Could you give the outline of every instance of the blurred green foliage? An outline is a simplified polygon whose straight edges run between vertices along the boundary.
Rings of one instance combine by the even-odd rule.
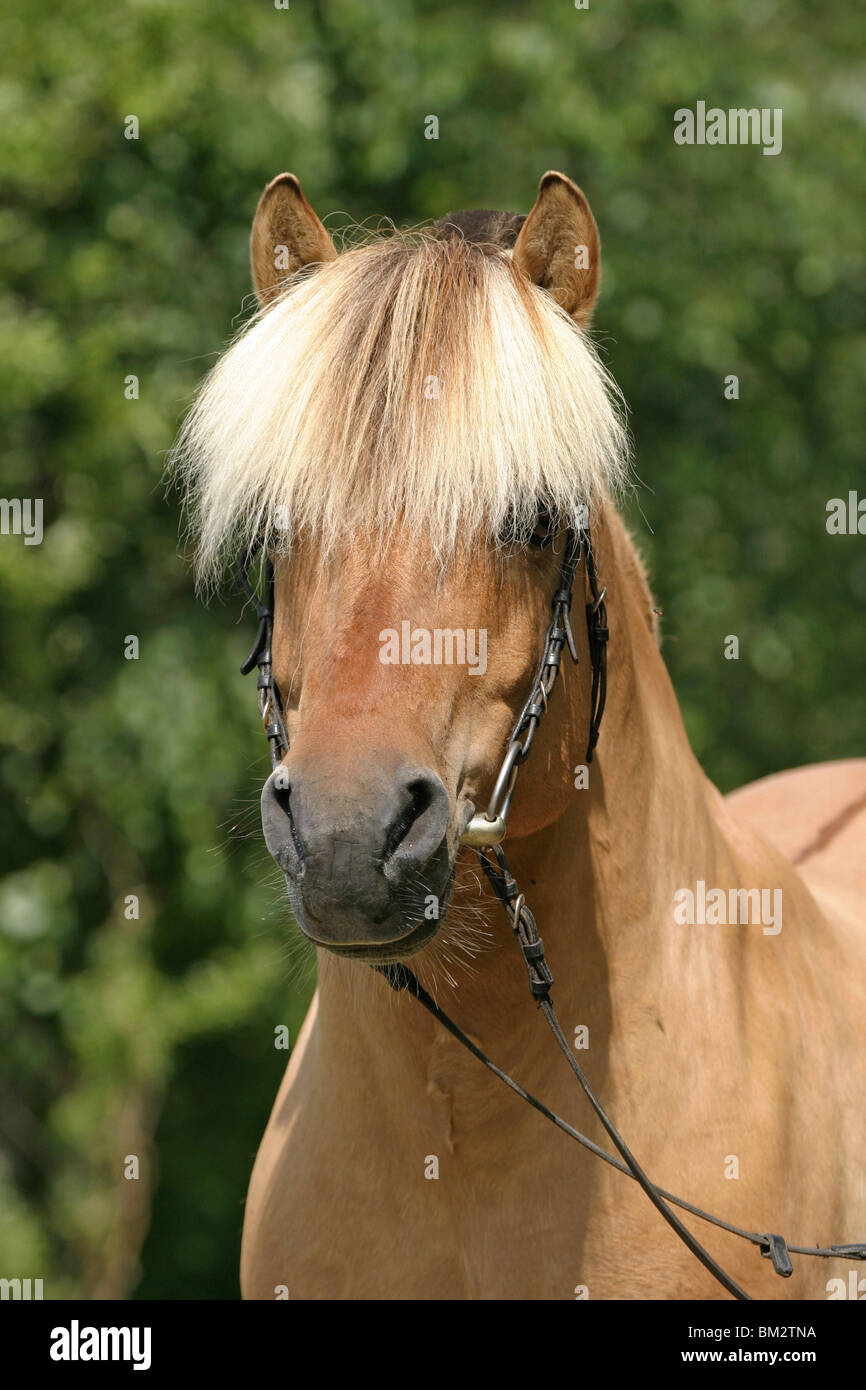
[[[859,430],[866,365],[862,241],[864,182],[863,15],[813,0],[669,0],[447,4],[424,0],[293,0],[286,11],[260,0],[131,0],[114,8],[67,0],[60,7],[5,9],[2,23],[0,272],[4,495],[45,499],[45,543],[0,537],[3,638],[0,954],[0,1275],[44,1277],[46,1295],[235,1297],[245,1181],[287,1056],[273,1047],[277,1023],[296,1034],[313,984],[310,959],[287,946],[281,891],[256,833],[258,788],[267,768],[250,686],[237,673],[249,636],[237,603],[200,608],[178,546],[178,503],[160,485],[165,455],[195,384],[239,321],[249,292],[246,237],[258,194],[273,174],[290,167],[331,228],[385,214],[407,224],[473,206],[528,211],[541,172],[560,167],[586,188],[605,242],[605,286],[595,324],[604,354],[630,403],[640,486],[630,512],[665,613],[666,652],[696,751],[723,790],[784,766],[864,752],[866,539],[826,534],[826,500],[865,486]],[[675,146],[673,111],[696,103],[783,108],[784,149]],[[741,660],[721,659],[725,634],[740,635]],[[141,1180],[123,1179],[125,1154],[141,1156]],[[140,637],[140,659],[123,659],[126,635]],[[724,377],[739,376],[739,401],[724,399]],[[424,139],[427,115],[439,116],[439,140]],[[127,116],[139,117],[139,139],[124,138]],[[141,900],[138,920],[124,916],[130,894]],[[139,377],[139,399],[125,398],[128,376]]]

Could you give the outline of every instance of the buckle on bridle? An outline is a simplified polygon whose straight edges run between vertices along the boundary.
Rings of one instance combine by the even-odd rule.
[[[604,600],[606,594],[607,586],[604,586],[593,603],[587,605],[587,616],[594,616],[597,611]]]
[[[785,1239],[779,1234],[767,1233],[761,1246],[762,1257],[771,1259],[776,1273],[785,1279],[793,1274],[793,1266]]]

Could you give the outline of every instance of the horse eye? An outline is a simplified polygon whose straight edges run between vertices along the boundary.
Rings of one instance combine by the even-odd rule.
[[[556,518],[549,508],[541,507],[538,512],[533,530],[529,537],[528,542],[529,547],[534,550],[542,550],[551,544],[555,536],[557,527]]]
[[[551,545],[556,536],[560,523],[556,511],[540,503],[530,525],[529,518],[518,518],[514,512],[510,513],[500,528],[500,542],[506,554],[513,555],[522,550],[542,551]]]

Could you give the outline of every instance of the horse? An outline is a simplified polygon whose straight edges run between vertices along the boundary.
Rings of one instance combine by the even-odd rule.
[[[866,1229],[866,930],[866,758],[819,764],[771,775],[723,798],[693,756],[661,650],[659,617],[640,555],[617,509],[630,472],[622,399],[589,337],[601,272],[599,232],[584,192],[563,174],[547,172],[529,215],[487,211],[454,214],[410,233],[382,227],[339,252],[294,175],[282,174],[264,189],[252,224],[251,263],[259,310],[206,380],[182,428],[175,457],[186,483],[202,584],[213,584],[235,545],[267,555],[273,606],[261,603],[260,693],[275,765],[261,795],[265,843],[284,877],[295,924],[317,952],[318,984],[255,1158],[242,1230],[241,1287],[245,1299],[714,1299],[720,1287],[628,1177],[569,1140],[488,1071],[392,974],[405,969],[467,1039],[601,1147],[607,1140],[530,1000],[514,929],[527,901],[541,930],[563,1032],[652,1183],[749,1232],[782,1232],[790,1242],[849,1242]],[[707,1249],[753,1298],[843,1297],[850,1267],[842,1257],[777,1259],[767,1243],[701,1226]],[[489,807],[511,729],[528,694],[537,713],[532,751],[508,782],[507,861],[522,898],[507,915],[484,881],[478,808]],[[598,707],[592,622],[569,624],[560,578],[568,536],[585,538],[573,576],[575,611],[599,612],[588,586],[590,560],[606,606],[607,699],[595,749],[585,747]],[[557,689],[533,685],[553,595],[563,660]],[[485,633],[485,664],[467,659],[469,634]]]

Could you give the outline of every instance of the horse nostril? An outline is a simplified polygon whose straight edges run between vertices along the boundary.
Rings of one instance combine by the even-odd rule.
[[[269,851],[283,870],[294,878],[303,876],[306,858],[305,850],[296,825],[291,806],[291,786],[285,779],[285,769],[278,767],[265,784],[262,794],[262,820],[265,839]]]
[[[426,781],[420,779],[407,787],[410,799],[406,808],[398,817],[388,834],[382,858],[384,862],[391,858],[410,830],[419,820],[431,804],[433,797],[432,791]]]
[[[290,803],[291,789],[289,785],[278,785],[274,784],[272,788],[273,800],[283,813],[287,819],[292,820]]]
[[[413,873],[423,868],[442,844],[447,828],[449,817],[448,795],[440,779],[432,774],[421,774],[413,777],[405,783],[401,798],[402,805],[386,834],[381,861],[381,867],[386,879],[393,884],[400,884]]]

